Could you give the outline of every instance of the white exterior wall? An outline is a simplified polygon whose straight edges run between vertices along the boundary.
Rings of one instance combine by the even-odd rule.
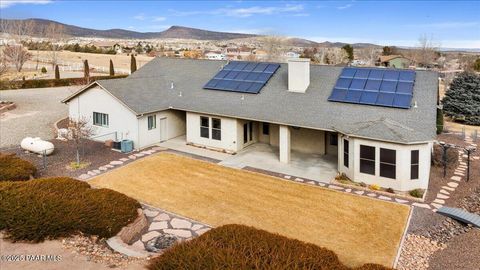
[[[291,149],[299,152],[308,153],[321,154],[325,154],[325,131],[303,128],[297,129],[290,127],[290,131]],[[269,143],[273,146],[279,146],[279,125],[274,124],[270,124],[270,136],[261,135],[259,142]],[[259,133],[262,134],[261,125],[260,124]]]
[[[69,108],[69,117],[73,119],[79,119],[79,117],[83,117],[88,120],[91,125],[93,125],[93,112],[96,112],[108,114],[109,119],[109,123],[108,127],[93,126],[95,129],[95,136],[116,132],[117,132],[117,140],[126,139],[131,139],[134,143],[134,147],[137,147],[138,143],[138,134],[137,119],[134,113],[107,92],[100,87],[96,86],[86,91],[72,99],[68,102]],[[114,135],[110,135],[96,138],[96,140],[104,141],[110,139],[115,139]]]
[[[279,132],[279,150],[280,162],[288,163],[290,162],[291,146],[291,134],[290,127],[288,126],[280,125]]]
[[[355,138],[348,138],[350,142],[349,163],[349,168],[344,167],[343,158],[343,140],[339,137],[338,168],[339,172],[345,173],[351,179],[356,182],[363,182],[369,184],[376,184],[383,187],[401,191],[408,191],[418,188],[427,189],[428,185],[430,172],[431,152],[432,143],[428,143],[412,145],[406,145]],[[392,149],[396,151],[396,179],[385,178],[380,176],[380,148]],[[363,145],[375,147],[376,158],[375,163],[375,175],[366,174],[360,172],[360,145]],[[419,178],[415,180],[410,180],[411,150],[419,150]]]
[[[202,114],[187,112],[186,115],[186,139],[187,143],[191,143],[197,145],[205,146],[211,148],[221,150],[226,150],[230,152],[236,152],[241,149],[241,145],[237,142],[240,136],[237,136],[239,133],[242,134],[242,143],[243,141],[243,133],[237,132],[238,123],[237,119],[232,118],[220,117],[214,115]],[[200,136],[200,116],[202,116],[221,119],[221,140],[217,140],[211,139],[211,129],[209,133],[210,138],[204,138]],[[211,118],[210,120],[210,128],[212,127]]]
[[[137,144],[138,148],[143,148],[160,142],[166,140],[186,134],[185,133],[185,112],[168,110],[150,114],[148,114],[138,118],[138,130],[139,138]],[[156,115],[156,128],[148,130],[148,116],[152,115]],[[161,119],[166,119],[166,125],[164,128],[161,124]]]

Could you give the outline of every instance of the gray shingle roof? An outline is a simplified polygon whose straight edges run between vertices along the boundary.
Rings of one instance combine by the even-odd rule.
[[[197,60],[166,58],[156,58],[125,79],[118,79],[98,81],[100,85],[123,102],[133,111],[139,115],[171,108],[188,111],[220,115],[317,129],[341,131],[350,134],[374,139],[406,143],[430,141],[434,138],[436,126],[436,108],[438,77],[435,72],[417,71],[413,100],[417,104],[417,108],[403,109],[330,102],[327,99],[342,69],[339,67],[311,65],[310,86],[305,93],[295,93],[287,91],[287,65],[283,63],[259,94],[246,94],[203,89],[202,87],[225,65],[226,61]]]

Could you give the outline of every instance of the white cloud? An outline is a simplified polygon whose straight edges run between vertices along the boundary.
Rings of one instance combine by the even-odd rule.
[[[137,20],[141,20],[142,21],[146,19],[145,15],[144,13],[140,13],[140,14],[135,15],[133,18]]]
[[[157,22],[164,21],[168,18],[160,16],[159,16],[155,17],[154,18],[153,16],[152,21]]]
[[[204,15],[219,15],[226,16],[243,18],[250,17],[254,15],[271,15],[285,13],[299,13],[304,10],[304,6],[299,4],[294,5],[289,4],[282,6],[272,6],[266,7],[256,6],[245,8],[224,8],[216,9],[209,11],[179,11],[171,9],[169,11],[175,16],[181,16]]]
[[[339,6],[338,5],[337,9],[342,10],[347,9],[353,6],[353,4],[345,4],[347,5]]]
[[[404,25],[408,27],[423,28],[427,28],[446,29],[467,28],[472,27],[480,27],[480,22],[476,21],[464,22],[456,21],[452,21],[448,22],[449,21],[445,22],[430,23],[420,24],[410,24]]]
[[[21,4],[48,4],[54,2],[51,0],[1,0],[0,3],[0,8],[7,8],[14,5]]]

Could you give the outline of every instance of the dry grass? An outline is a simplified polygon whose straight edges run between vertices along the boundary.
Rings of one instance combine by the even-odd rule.
[[[110,188],[147,203],[215,226],[230,224],[244,224],[308,242],[330,249],[337,253],[341,261],[350,266],[359,266],[365,263],[378,263],[387,266],[392,266],[401,237],[405,227],[409,211],[408,207],[296,183],[285,181],[259,174],[225,167],[171,154],[162,153],[155,156],[143,159],[95,178],[89,182],[94,186]]]

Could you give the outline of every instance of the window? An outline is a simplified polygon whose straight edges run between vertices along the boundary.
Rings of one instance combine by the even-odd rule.
[[[262,123],[262,131],[263,135],[269,135],[269,123]]]
[[[330,145],[335,146],[339,145],[338,144],[338,137],[336,133],[329,133],[329,137]]]
[[[344,152],[343,154],[344,166],[348,168],[349,166],[349,141],[345,139],[344,138],[344,143],[343,152]]]
[[[380,148],[380,176],[388,178],[396,179],[396,152],[395,150]]]
[[[150,115],[152,116],[148,116],[147,120],[148,124],[148,130],[156,129],[156,115]]]
[[[221,119],[213,118],[212,119],[212,139],[217,140],[221,140]]]
[[[360,172],[368,174],[375,175],[375,147],[360,145]]]
[[[243,131],[244,143],[246,143],[248,142],[248,125],[246,122],[243,127],[244,133]]]
[[[93,112],[93,124],[98,126],[107,127],[108,127],[109,123],[109,119],[108,114],[101,113],[95,112]]]
[[[419,150],[412,150],[411,153],[411,179],[418,179],[419,177]]]
[[[209,138],[209,119],[210,118],[201,116],[200,119],[200,136],[204,138]]]

